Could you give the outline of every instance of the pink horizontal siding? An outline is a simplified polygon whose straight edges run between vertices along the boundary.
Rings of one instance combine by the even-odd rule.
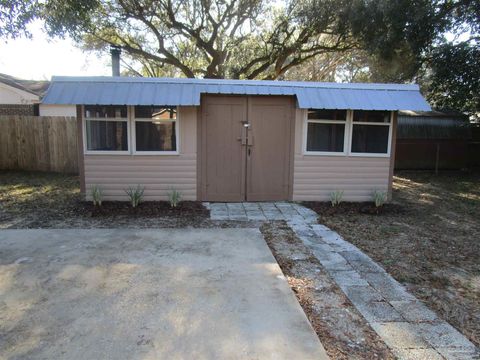
[[[388,191],[390,158],[386,157],[367,157],[308,155],[303,155],[303,110],[296,109],[295,143],[293,200],[298,201],[329,201],[331,192],[338,190],[344,190],[343,201],[367,201],[372,199],[373,190]]]
[[[180,151],[179,155],[84,155],[86,189],[88,198],[91,187],[97,185],[103,190],[105,200],[128,200],[124,190],[130,186],[139,185],[145,187],[145,200],[168,200],[168,192],[174,189],[180,192],[183,200],[196,200],[196,184],[197,178],[196,163],[197,159],[196,152],[196,134],[197,124],[196,117],[197,111],[195,107],[181,107],[179,111]]]

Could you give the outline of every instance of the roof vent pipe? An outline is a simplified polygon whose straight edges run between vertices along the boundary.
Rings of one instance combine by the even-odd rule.
[[[112,65],[112,76],[120,76],[120,59],[121,49],[119,46],[111,45],[110,48],[111,57]]]

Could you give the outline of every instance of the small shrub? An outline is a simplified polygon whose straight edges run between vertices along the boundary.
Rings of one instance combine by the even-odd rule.
[[[336,190],[331,193],[330,196],[332,207],[334,207],[340,204],[342,201],[343,196],[344,192],[343,190]]]
[[[139,203],[143,200],[144,192],[144,188],[139,185],[135,186],[137,187],[132,187],[132,186],[124,190],[129,197],[133,208],[137,207]]]
[[[101,206],[102,204],[103,193],[101,189],[98,185],[94,185],[91,189],[91,194],[94,207],[95,206]]]
[[[172,208],[176,208],[181,200],[181,194],[177,190],[173,189],[168,193],[168,197],[170,204],[170,205]]]
[[[387,193],[383,191],[379,191],[375,190],[373,193],[373,198],[375,205],[377,208],[383,206],[387,200]]]

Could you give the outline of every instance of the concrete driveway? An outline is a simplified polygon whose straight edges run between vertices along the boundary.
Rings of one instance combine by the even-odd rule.
[[[98,230],[5,230],[0,232],[0,358],[57,359],[326,359],[326,354],[259,231],[255,229],[202,229]]]

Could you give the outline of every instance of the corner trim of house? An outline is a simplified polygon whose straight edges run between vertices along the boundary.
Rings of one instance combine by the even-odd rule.
[[[80,191],[82,195],[86,195],[85,174],[84,160],[83,131],[83,105],[76,105],[77,121],[77,136],[78,166],[80,185]]]
[[[392,125],[391,135],[390,150],[390,166],[389,170],[388,189],[388,200],[392,200],[393,190],[393,179],[395,162],[396,144],[397,122],[398,115],[398,111],[394,111],[396,112],[393,112]]]

